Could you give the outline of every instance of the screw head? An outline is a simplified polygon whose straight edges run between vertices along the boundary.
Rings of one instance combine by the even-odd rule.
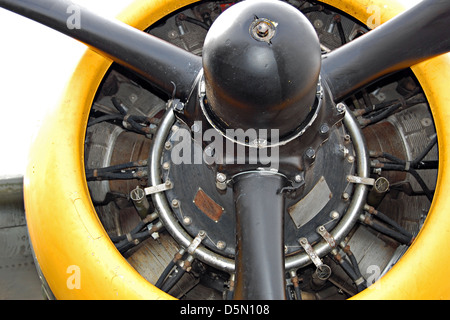
[[[335,219],[339,218],[339,212],[335,211],[333,211],[330,213],[330,217],[333,219]]]
[[[320,132],[321,134],[325,134],[329,132],[330,128],[327,123],[323,123],[320,128]]]
[[[207,146],[204,151],[205,155],[209,157],[213,157],[215,153],[214,149],[212,147],[208,146]]]
[[[185,216],[182,221],[183,221],[183,224],[186,225],[190,225],[192,223],[192,219],[188,216]]]
[[[175,111],[182,111],[184,108],[184,104],[182,102],[178,101],[174,101],[174,107]]]
[[[226,175],[223,173],[219,173],[221,172],[217,173],[216,178],[217,181],[220,182],[225,182],[226,180]]]
[[[341,114],[344,113],[346,109],[346,105],[343,103],[341,102],[336,105],[336,109],[340,115]]]
[[[220,250],[224,250],[226,247],[226,242],[225,242],[221,240],[220,240],[216,243],[216,247]]]
[[[256,31],[259,36],[262,37],[268,36],[267,35],[269,31],[269,27],[266,23],[262,22],[259,22],[256,27]]]
[[[315,157],[315,150],[312,148],[308,148],[305,153],[308,158],[310,159],[314,159]]]
[[[196,133],[200,132],[200,128],[199,124],[195,123],[191,126],[191,130]]]

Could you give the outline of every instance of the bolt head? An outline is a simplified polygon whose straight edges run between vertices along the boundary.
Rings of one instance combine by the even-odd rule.
[[[205,155],[209,157],[213,157],[215,153],[214,149],[212,147],[208,146],[207,146],[204,151]]]
[[[313,148],[309,148],[305,151],[307,152],[305,153],[308,158],[310,159],[314,159],[315,157],[315,150]]]
[[[320,132],[321,134],[325,134],[329,132],[330,129],[328,125],[329,124],[323,123],[320,128]]]
[[[330,213],[330,217],[333,219],[335,219],[339,218],[339,212],[335,211],[333,211]]]
[[[226,247],[226,242],[225,242],[221,240],[220,240],[216,243],[216,247],[220,250],[224,250]]]
[[[256,27],[256,31],[259,36],[263,37],[267,36],[267,35],[269,31],[269,26],[265,23],[260,21]]]
[[[185,216],[183,219],[183,224],[186,225],[190,225],[192,223],[192,219],[188,216]]]
[[[182,102],[178,101],[174,101],[174,107],[175,111],[182,111],[184,108],[184,104]]]
[[[345,104],[341,102],[342,103],[338,103],[336,106],[336,109],[340,115],[341,114],[344,113],[346,109],[346,105]]]
[[[226,180],[226,175],[223,173],[217,173],[216,178],[217,182],[225,182]]]
[[[263,18],[259,19],[255,19],[250,26],[249,30],[251,35],[255,40],[268,42],[269,43],[271,39],[275,36],[276,32],[277,23],[275,23],[268,19]]]
[[[196,133],[200,132],[200,126],[196,123],[195,123],[191,126],[191,130]]]

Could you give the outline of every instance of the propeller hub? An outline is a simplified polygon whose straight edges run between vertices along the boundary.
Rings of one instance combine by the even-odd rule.
[[[226,10],[212,25],[205,40],[203,51],[203,63],[208,111],[215,124],[222,129],[278,129],[280,138],[293,133],[308,119],[315,102],[321,64],[320,44],[314,29],[305,16],[289,4],[279,1],[270,0],[256,1],[248,0],[239,3]]]

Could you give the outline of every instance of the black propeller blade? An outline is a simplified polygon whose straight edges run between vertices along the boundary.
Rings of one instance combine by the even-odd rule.
[[[284,195],[279,192],[286,182],[284,177],[273,173],[257,172],[251,172],[238,176],[234,185],[234,195],[236,210],[236,230],[237,234],[236,263],[236,285],[234,299],[286,299],[284,273],[285,275],[284,250]]]
[[[430,58],[450,51],[450,0],[425,0],[415,6],[357,39],[339,48],[327,55],[323,61],[321,73],[323,78],[329,85],[335,102],[341,100],[356,90],[385,75],[411,66]]]
[[[74,3],[64,0],[0,0],[0,6],[21,15],[31,19],[80,41],[91,47],[95,51],[126,67],[130,68],[149,80],[154,86],[171,96],[176,86],[175,97],[183,100],[187,99],[191,91],[202,64],[201,58],[164,41],[118,21],[105,18],[84,8],[80,7],[80,22],[78,27],[69,28],[68,21],[70,15],[66,10]]]

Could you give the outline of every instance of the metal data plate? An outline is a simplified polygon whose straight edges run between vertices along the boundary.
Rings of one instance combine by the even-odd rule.
[[[304,225],[317,215],[325,206],[329,202],[333,195],[324,177],[321,177],[311,191],[302,199],[292,206],[288,208],[288,211],[297,228],[299,228]]]

